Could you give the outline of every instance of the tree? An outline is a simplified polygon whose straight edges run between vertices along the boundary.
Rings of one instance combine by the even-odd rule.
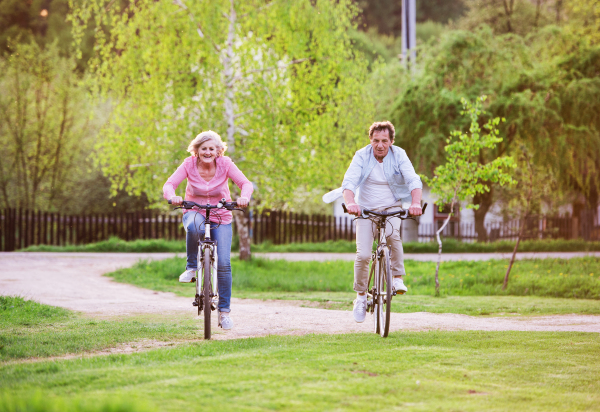
[[[588,44],[600,44],[600,3],[596,0],[566,0],[566,11],[569,16],[567,23],[568,29],[577,36],[585,39]]]
[[[348,1],[331,2],[327,0],[264,1],[260,0],[241,2],[221,0],[208,3],[176,1],[172,3],[144,0],[123,5],[105,0],[93,0],[83,4],[72,2],[75,37],[79,38],[93,16],[97,31],[97,53],[89,63],[97,80],[97,94],[113,102],[114,108],[110,121],[103,130],[98,161],[113,183],[114,190],[125,189],[137,194],[146,193],[152,201],[159,202],[162,183],[184,156],[184,149],[193,136],[205,129],[221,130],[230,148],[229,154],[258,187],[257,195],[265,206],[280,206],[294,204],[296,191],[332,187],[361,141],[371,119],[372,99],[363,92],[367,63],[353,52],[347,33],[358,10]],[[236,220],[243,258],[249,257],[249,242],[246,222]]]
[[[11,46],[12,55],[0,60],[0,141],[4,151],[0,159],[0,196],[5,207],[22,207],[46,209],[56,208],[60,204],[61,192],[70,185],[85,163],[84,159],[89,155],[90,139],[86,134],[91,132],[89,125],[89,111],[84,93],[78,85],[74,59],[60,57],[56,44],[43,48],[33,43]]]
[[[492,28],[495,34],[501,34],[512,33],[522,35],[528,34],[536,30],[540,27],[548,25],[556,22],[553,15],[560,0],[536,0],[532,1],[528,0],[466,0],[468,11],[458,22],[458,27],[467,30],[473,30],[483,25],[487,25]]]
[[[431,179],[423,176],[425,183],[431,188],[431,192],[437,196],[440,205],[450,203],[450,211],[444,223],[436,233],[438,244],[438,259],[435,276],[435,284],[436,296],[439,296],[439,268],[441,263],[442,243],[440,236],[450,220],[454,212],[454,205],[475,195],[490,190],[489,185],[483,182],[490,182],[504,185],[514,183],[508,171],[515,167],[514,160],[507,156],[502,156],[482,165],[479,160],[481,153],[484,149],[491,149],[502,141],[497,126],[500,122],[500,118],[490,119],[483,127],[488,132],[483,132],[479,124],[479,118],[484,112],[482,108],[486,97],[481,95],[474,104],[465,99],[461,99],[463,107],[461,114],[470,119],[469,132],[453,131],[448,139],[445,149],[447,153],[446,162],[435,169],[434,175]],[[468,208],[476,209],[478,205],[468,204]]]
[[[518,158],[518,166],[515,171],[514,176],[517,184],[506,190],[506,208],[512,216],[516,216],[520,222],[516,243],[503,282],[502,290],[506,290],[509,279],[509,275],[513,266],[520,242],[524,234],[527,219],[533,210],[540,210],[542,201],[546,198],[554,197],[558,197],[558,186],[556,180],[550,171],[546,167],[534,164],[533,156],[530,149],[525,144],[520,144],[521,155]]]
[[[505,139],[493,149],[482,153],[481,163],[505,154],[519,153],[518,142],[524,142],[531,148],[534,163],[550,168],[559,181],[562,190],[576,189],[585,195],[590,208],[597,204],[600,163],[600,117],[596,115],[600,110],[600,83],[596,74],[600,64],[600,49],[596,46],[588,46],[564,30],[554,26],[547,26],[525,37],[512,34],[495,35],[490,28],[483,27],[473,32],[457,31],[447,32],[440,41],[421,53],[420,70],[410,78],[404,74],[396,84],[401,86],[389,118],[396,125],[398,144],[411,153],[417,170],[429,173],[445,160],[444,141],[451,130],[466,127],[464,116],[459,116],[461,95],[471,100],[482,94],[489,96],[486,109],[493,116],[507,119],[498,126]],[[480,241],[488,239],[484,224],[485,215],[494,201],[494,186],[490,186],[490,191],[475,195],[472,201],[479,206],[475,213],[476,230]]]

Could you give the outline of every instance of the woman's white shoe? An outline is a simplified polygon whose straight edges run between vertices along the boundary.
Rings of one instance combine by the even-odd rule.
[[[192,283],[194,278],[196,277],[196,270],[192,269],[193,270],[187,270],[180,275],[179,278],[179,282],[182,283]]]
[[[219,312],[219,326],[220,326],[225,330],[229,330],[233,328],[233,322],[229,316],[229,312]]]

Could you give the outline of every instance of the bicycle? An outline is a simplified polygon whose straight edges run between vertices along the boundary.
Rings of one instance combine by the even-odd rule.
[[[199,269],[196,272],[196,276],[191,280],[197,284],[195,298],[191,305],[198,307],[198,315],[199,317],[204,309],[204,339],[211,340],[211,312],[217,309],[218,295],[217,270],[217,244],[216,240],[212,240],[210,234],[211,232],[210,211],[214,209],[224,209],[232,211],[236,210],[243,211],[245,209],[238,208],[236,202],[226,202],[224,198],[216,205],[203,205],[190,201],[183,201],[182,206],[174,208],[191,210],[195,208],[206,210],[205,225],[205,232],[203,240],[199,235],[198,242],[198,262],[201,262],[202,272],[202,277],[198,276]],[[171,200],[167,200],[169,204],[172,204]]]
[[[355,219],[361,218],[373,221],[377,227],[376,247],[372,254],[371,261],[371,266],[367,290],[367,311],[373,314],[374,326],[374,333],[379,334],[384,338],[388,336],[390,321],[392,296],[396,296],[397,292],[393,287],[393,280],[391,270],[391,246],[386,243],[385,229],[386,229],[387,220],[392,217],[397,217],[403,220],[410,219],[414,219],[407,210],[400,208],[400,210],[393,212],[378,212],[366,209],[362,209],[362,214]],[[423,203],[422,212],[424,213],[428,203]],[[348,212],[344,203],[341,204],[346,214]]]

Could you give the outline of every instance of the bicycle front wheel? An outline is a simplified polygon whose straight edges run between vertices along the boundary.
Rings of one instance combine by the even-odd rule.
[[[372,307],[373,321],[374,333],[379,334],[380,332],[380,310],[381,306],[379,300],[379,276],[380,268],[379,259],[375,253],[371,263],[374,267],[373,279],[372,298]]]
[[[390,320],[391,314],[392,288],[392,278],[390,258],[388,247],[382,249],[382,254],[380,262],[379,291],[379,295],[378,293],[380,303],[379,307],[380,323],[380,335],[387,338],[389,331]]]
[[[211,339],[211,314],[212,310],[211,305],[212,296],[211,277],[211,257],[210,248],[205,248],[203,255],[202,270],[203,282],[203,295],[204,317],[204,338],[208,340]]]

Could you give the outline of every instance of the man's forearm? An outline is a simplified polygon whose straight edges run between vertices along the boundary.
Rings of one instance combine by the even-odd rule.
[[[349,189],[345,189],[343,192],[343,197],[346,204],[347,205],[351,205],[356,204],[355,197],[354,193],[350,190]]]
[[[421,205],[422,191],[422,189],[413,189],[411,193],[412,201],[412,205]]]

